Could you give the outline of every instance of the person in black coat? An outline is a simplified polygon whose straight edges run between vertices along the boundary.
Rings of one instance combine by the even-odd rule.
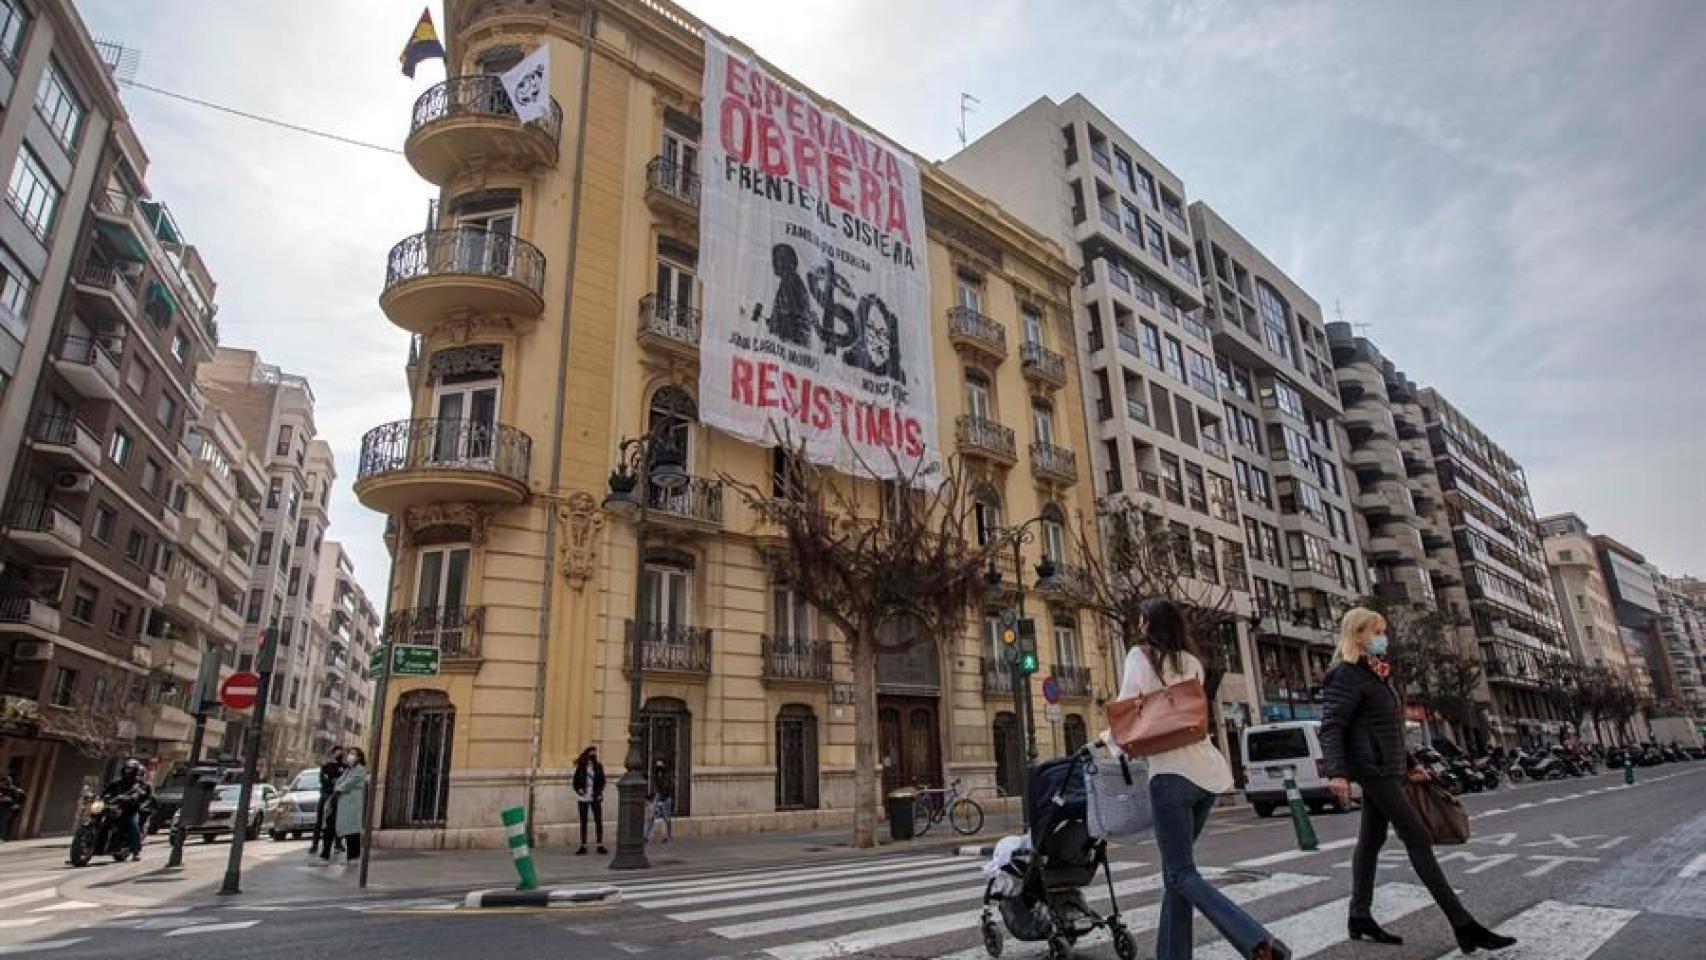
[[[308,851],[309,856],[314,856],[325,842],[323,859],[329,859],[331,851],[337,843],[333,820],[336,810],[336,797],[334,790],[338,780],[346,770],[343,747],[333,749],[319,769],[319,804],[317,809],[315,826]]]
[[[1324,679],[1325,709],[1319,732],[1327,776],[1338,800],[1348,803],[1352,778],[1362,787],[1362,817],[1353,859],[1348,931],[1352,940],[1367,937],[1377,943],[1401,944],[1403,939],[1384,930],[1372,919],[1371,906],[1378,855],[1391,825],[1405,845],[1412,866],[1450,922],[1461,950],[1466,954],[1482,948],[1496,950],[1515,944],[1515,939],[1493,933],[1477,922],[1460,902],[1434,856],[1430,836],[1409,801],[1403,785],[1406,776],[1420,781],[1428,778],[1421,768],[1410,769],[1404,737],[1400,698],[1386,680],[1387,624],[1381,613],[1357,607],[1343,617],[1337,661]]]
[[[589,815],[595,827],[597,843],[596,849],[599,854],[607,854],[602,835],[602,797],[606,787],[606,775],[597,755],[597,746],[586,747],[576,760],[572,778],[572,787],[576,795],[580,822],[580,845],[575,855],[586,855],[587,830]]]

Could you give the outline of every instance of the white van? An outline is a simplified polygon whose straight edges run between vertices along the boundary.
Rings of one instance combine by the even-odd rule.
[[[1245,794],[1258,816],[1266,818],[1286,804],[1284,781],[1289,776],[1294,778],[1302,798],[1314,813],[1330,808],[1341,812],[1348,808],[1333,795],[1324,772],[1324,763],[1319,734],[1320,722],[1311,720],[1281,722],[1250,726],[1242,732],[1241,752],[1245,776]],[[1352,782],[1352,802],[1360,802],[1360,788]]]

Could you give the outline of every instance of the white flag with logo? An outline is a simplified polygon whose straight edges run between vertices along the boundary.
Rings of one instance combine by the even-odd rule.
[[[517,117],[524,122],[531,122],[545,116],[550,110],[550,70],[549,45],[542,43],[539,47],[515,66],[501,75],[500,80],[513,105]]]

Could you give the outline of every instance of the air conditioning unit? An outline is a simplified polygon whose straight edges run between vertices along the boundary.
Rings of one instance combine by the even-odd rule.
[[[48,642],[21,642],[15,644],[13,648],[13,659],[17,661],[47,661],[52,659],[53,644]]]
[[[94,484],[94,477],[92,473],[80,471],[62,471],[55,474],[54,485],[57,491],[69,493],[85,493],[90,491]]]

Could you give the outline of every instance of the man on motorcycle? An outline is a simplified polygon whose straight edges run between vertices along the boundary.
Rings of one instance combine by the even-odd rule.
[[[101,798],[119,811],[133,857],[139,859],[142,846],[142,819],[153,801],[152,789],[147,781],[142,763],[135,759],[127,759],[122,767],[118,778],[108,783],[102,793]]]

